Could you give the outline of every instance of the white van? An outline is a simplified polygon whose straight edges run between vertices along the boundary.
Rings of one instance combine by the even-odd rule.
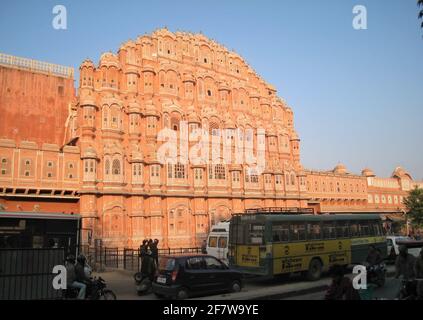
[[[423,241],[416,241],[406,236],[386,236],[387,240],[388,252],[387,250],[390,260],[396,261],[395,260],[399,253],[399,246],[398,241],[408,242],[411,243],[415,242],[417,246],[419,243],[423,243]],[[413,247],[408,248],[408,253],[414,256],[414,257],[418,257],[420,253],[421,247],[422,246],[418,247],[415,246]]]
[[[230,221],[222,221],[212,227],[207,240],[207,247],[206,249],[208,254],[215,257],[219,259],[228,265],[228,247],[229,227]]]

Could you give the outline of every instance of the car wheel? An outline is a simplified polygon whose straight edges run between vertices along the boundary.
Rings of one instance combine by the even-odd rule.
[[[315,281],[319,279],[320,279],[322,272],[322,263],[317,259],[315,258],[311,260],[307,274],[307,279],[310,281]]]
[[[177,292],[175,296],[176,299],[181,300],[187,299],[189,296],[189,294],[188,289],[183,287],[184,288],[180,288]]]
[[[241,285],[240,281],[237,280],[232,282],[230,287],[230,291],[234,293],[242,291],[241,290]]]

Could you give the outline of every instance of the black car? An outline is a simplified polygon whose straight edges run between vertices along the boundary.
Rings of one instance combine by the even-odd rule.
[[[239,292],[242,287],[242,274],[238,271],[232,269],[219,260],[212,256],[196,254],[198,255],[170,256],[164,256],[159,259],[159,273],[152,287],[154,294],[159,297],[166,297],[181,299],[185,299],[193,296],[223,292]]]

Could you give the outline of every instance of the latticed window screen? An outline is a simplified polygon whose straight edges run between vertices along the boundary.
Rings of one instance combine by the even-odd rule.
[[[226,174],[224,165],[220,164],[217,164],[215,167],[214,174],[215,172],[215,179],[220,180],[225,180],[226,178]]]
[[[185,166],[182,164],[181,163],[177,163],[175,166],[175,178],[182,179],[186,178],[185,177]]]
[[[116,160],[113,160],[112,169],[112,173],[115,175],[119,175],[120,173],[120,161],[118,159],[114,159]]]
[[[110,171],[110,161],[107,159],[105,162],[105,174],[108,175],[109,175]]]

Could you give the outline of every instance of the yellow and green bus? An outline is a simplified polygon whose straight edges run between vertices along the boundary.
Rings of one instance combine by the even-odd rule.
[[[304,209],[302,214],[295,214],[283,213],[284,210],[259,210],[249,210],[245,213],[233,215],[230,225],[229,234],[229,248],[228,259],[231,266],[246,274],[265,276],[271,276],[302,272],[310,280],[316,280],[320,278],[321,274],[329,269],[331,265],[337,264],[346,266],[363,263],[366,259],[370,244],[379,249],[383,258],[387,257],[387,244],[381,219],[378,214],[357,213],[351,214],[311,214]]]

